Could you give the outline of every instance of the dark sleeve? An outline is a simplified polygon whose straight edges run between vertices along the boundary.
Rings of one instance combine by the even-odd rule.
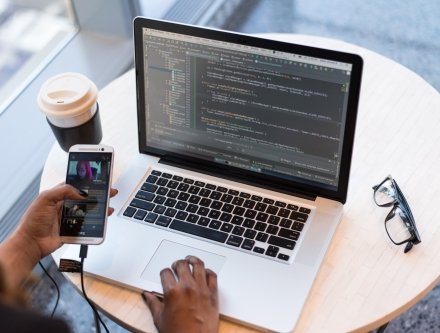
[[[33,312],[0,304],[0,331],[3,333],[40,333],[70,333],[70,329],[64,321],[43,316]]]

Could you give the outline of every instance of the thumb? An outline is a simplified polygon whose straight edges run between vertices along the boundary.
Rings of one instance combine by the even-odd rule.
[[[150,309],[151,312],[156,326],[158,326],[163,309],[163,304],[156,295],[146,291],[142,291],[142,297]]]

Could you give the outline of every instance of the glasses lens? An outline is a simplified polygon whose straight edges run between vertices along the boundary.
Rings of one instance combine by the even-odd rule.
[[[394,243],[403,243],[410,240],[412,236],[409,230],[408,221],[403,211],[399,207],[395,207],[390,213],[387,218],[385,225],[388,234],[391,239]]]
[[[388,179],[377,188],[374,193],[374,198],[376,203],[381,206],[384,205],[390,204],[394,202],[396,197],[396,191],[395,189],[392,181]]]

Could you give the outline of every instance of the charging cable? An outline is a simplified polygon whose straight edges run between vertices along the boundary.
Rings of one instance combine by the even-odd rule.
[[[81,245],[80,250],[79,256],[81,260],[80,268],[81,284],[82,291],[85,298],[88,303],[92,309],[96,318],[98,318],[99,321],[103,326],[106,332],[109,333],[109,331],[107,327],[101,318],[99,313],[94,305],[90,300],[87,295],[84,286],[84,277],[83,279],[84,271],[83,273],[84,261],[86,257],[87,259],[88,245]],[[99,323],[96,324],[99,325]]]
[[[40,260],[39,263],[39,264],[44,273],[45,273],[54,285],[56,289],[57,295],[56,301],[53,309],[50,316],[53,317],[58,306],[60,298],[60,290],[58,286],[58,285],[54,279],[49,273],[44,266]]]

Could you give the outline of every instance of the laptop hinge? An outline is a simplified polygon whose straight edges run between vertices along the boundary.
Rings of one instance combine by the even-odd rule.
[[[176,159],[172,157],[168,156],[167,157],[163,157],[158,161],[161,163],[172,166],[177,167],[196,172],[206,174],[211,176],[223,178],[253,186],[255,186],[293,196],[299,197],[303,199],[314,201],[317,199],[317,195],[308,193],[304,191],[299,191],[293,190],[289,187],[278,184],[274,185],[272,181],[271,183],[258,179],[254,181],[249,181],[250,177],[256,178],[251,175],[246,175],[246,176],[239,172],[235,172],[232,170],[228,169],[227,172],[217,172],[213,171],[211,167],[205,166],[198,164],[196,169],[191,163],[187,163],[181,159]]]

